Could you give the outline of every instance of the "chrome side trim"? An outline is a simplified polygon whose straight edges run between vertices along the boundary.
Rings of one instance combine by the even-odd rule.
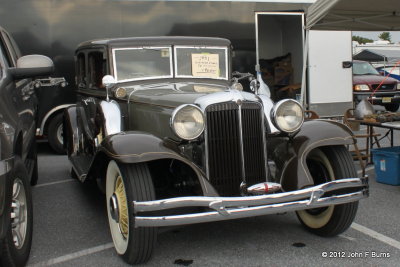
[[[0,176],[4,175],[11,171],[13,167],[14,159],[14,157],[12,157],[7,159],[1,160],[0,161]]]
[[[363,178],[349,178],[337,180],[308,188],[294,191],[268,195],[239,197],[183,197],[151,201],[133,202],[134,212],[136,213],[141,212],[156,211],[175,208],[188,207],[207,207],[215,210],[215,211],[190,214],[163,216],[135,216],[135,227],[148,227],[171,226],[225,220],[264,215],[276,213],[314,208],[347,203],[359,200],[368,197],[368,176]],[[341,189],[349,189],[354,187],[354,192],[343,194],[338,194],[321,198],[326,192]]]
[[[71,106],[73,106],[76,104],[64,104],[55,107],[49,111],[47,113],[43,119],[41,124],[40,128],[37,129],[36,134],[38,136],[40,136],[44,134],[44,128],[49,117],[59,110],[67,108]]]

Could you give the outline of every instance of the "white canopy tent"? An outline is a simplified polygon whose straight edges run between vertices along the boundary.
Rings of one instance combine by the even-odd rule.
[[[306,104],[305,99],[305,88],[306,84],[305,80],[306,74],[308,43],[308,35],[309,30],[326,30],[365,31],[393,31],[400,30],[400,0],[318,0],[310,6],[306,12],[306,21],[305,28],[306,32],[303,74],[302,84],[301,103]]]

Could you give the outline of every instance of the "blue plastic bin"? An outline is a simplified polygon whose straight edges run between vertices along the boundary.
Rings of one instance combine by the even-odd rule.
[[[400,185],[400,145],[395,147],[382,148],[372,149],[373,160],[374,164],[376,177],[376,181],[381,183],[393,185]]]

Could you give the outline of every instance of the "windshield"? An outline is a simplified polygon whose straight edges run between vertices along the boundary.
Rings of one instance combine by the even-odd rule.
[[[379,75],[378,71],[369,63],[367,62],[353,62],[353,74],[356,75]]]
[[[113,49],[113,57],[114,73],[116,81],[129,81],[162,78],[172,78],[172,72],[171,47],[142,47],[140,48],[123,48]]]
[[[181,78],[201,78],[224,79],[224,80],[228,79],[227,47],[210,47],[182,46],[175,46],[175,61],[176,77]]]

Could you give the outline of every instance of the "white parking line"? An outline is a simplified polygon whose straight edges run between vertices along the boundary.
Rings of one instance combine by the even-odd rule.
[[[49,266],[60,263],[76,259],[77,258],[100,252],[111,248],[114,247],[113,243],[108,243],[103,245],[102,245],[80,251],[55,258],[45,261],[37,263],[32,265],[27,265],[30,266],[34,267],[45,266]]]
[[[396,240],[379,233],[375,231],[364,226],[360,225],[356,223],[354,223],[351,225],[351,229],[352,228],[375,239],[387,244],[391,246],[400,250],[400,242]]]
[[[34,188],[38,188],[52,185],[63,183],[72,182],[77,181],[71,178],[69,179],[67,179],[54,182],[45,183],[36,185],[35,187],[34,185]]]

